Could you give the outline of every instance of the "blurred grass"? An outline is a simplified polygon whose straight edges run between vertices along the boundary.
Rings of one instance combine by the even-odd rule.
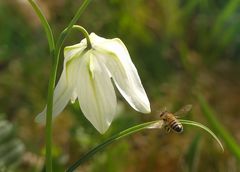
[[[240,1],[238,0],[230,0],[232,1],[228,1],[227,4],[226,4],[221,12],[217,17],[214,25],[213,26],[212,35],[214,36],[219,35],[220,32],[225,31],[222,29],[225,29],[224,25],[226,25],[227,21],[231,20],[234,16],[235,18],[236,11],[238,10],[240,3]]]
[[[220,136],[225,143],[228,148],[232,153],[234,155],[235,155],[239,162],[240,158],[240,147],[239,145],[229,132],[228,132],[218,119],[217,120],[216,115],[212,108],[210,107],[204,98],[199,92],[197,96],[197,97],[202,110],[204,115],[207,119],[209,123],[213,129],[213,130],[216,134]]]
[[[185,159],[184,157],[185,166],[184,170],[186,170],[188,172],[194,172],[198,171],[199,155],[200,151],[200,147],[201,135],[197,133],[193,139],[192,140],[192,144],[191,142],[187,151],[186,150]]]

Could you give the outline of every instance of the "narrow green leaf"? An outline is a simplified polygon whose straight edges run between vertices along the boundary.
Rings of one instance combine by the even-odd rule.
[[[28,0],[28,1],[31,5],[41,22],[42,25],[44,29],[48,40],[50,52],[52,52],[50,53],[54,52],[55,48],[55,43],[53,35],[52,30],[46,18],[37,4],[34,0]]]
[[[66,172],[71,172],[73,171],[84,162],[93,156],[93,155],[102,150],[112,143],[131,134],[135,133],[144,129],[149,129],[149,127],[155,125],[153,124],[157,124],[161,121],[157,120],[159,121],[153,121],[144,123],[134,126],[116,134],[105,141],[99,145],[95,147],[88,152],[67,169]]]
[[[193,121],[181,119],[179,119],[179,122],[183,123],[181,124],[196,126],[203,129],[211,135],[218,143],[223,151],[224,151],[223,145],[222,144],[216,135],[207,127],[200,123]]]
[[[226,145],[233,154],[234,155],[236,156],[239,161],[240,159],[240,149],[239,145],[235,139],[232,136],[225,128],[216,117],[215,113],[211,107],[208,104],[204,98],[201,94],[198,94],[197,97],[203,112],[203,114],[207,119],[209,123],[215,132],[216,133],[220,136],[225,143]]]
[[[234,13],[238,10],[240,4],[240,0],[230,0],[225,6],[225,7],[218,16],[215,23],[213,27],[213,32],[212,32],[214,36],[218,36],[218,35],[223,28],[224,28],[223,26],[228,19],[229,21],[229,16],[230,18],[233,14]],[[224,31],[225,33],[225,30]]]
[[[79,159],[70,166],[66,171],[67,172],[71,172],[75,170],[77,168],[84,162],[90,158],[98,152],[102,150],[112,143],[131,134],[135,133],[144,129],[160,129],[162,128],[164,123],[163,122],[162,120],[156,120],[158,121],[153,121],[140,124],[127,129],[116,134],[111,137],[102,143],[92,149]],[[218,142],[222,149],[223,149],[223,147],[220,141],[214,133],[207,127],[199,123],[192,121],[188,120],[184,120],[180,119],[179,121],[183,124],[196,126],[201,128],[203,129],[213,136],[217,142]]]
[[[200,151],[199,147],[201,138],[201,136],[198,132],[195,137],[193,139],[188,148],[186,155],[184,156],[185,162],[185,167],[184,171],[193,172],[197,171],[197,167],[199,160],[199,149]]]

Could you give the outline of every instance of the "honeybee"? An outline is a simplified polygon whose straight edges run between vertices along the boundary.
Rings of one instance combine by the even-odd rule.
[[[162,119],[164,123],[163,122],[164,127],[168,133],[169,132],[172,130],[178,133],[181,133],[183,131],[183,127],[181,123],[178,121],[177,117],[180,115],[184,114],[188,112],[192,109],[192,105],[186,105],[181,108],[181,109],[174,113],[172,113],[166,110],[166,107],[164,111],[160,112],[160,119]]]

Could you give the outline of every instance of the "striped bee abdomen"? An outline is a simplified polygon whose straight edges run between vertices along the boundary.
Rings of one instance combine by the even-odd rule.
[[[180,133],[181,132],[183,131],[183,127],[182,124],[175,119],[176,120],[172,120],[169,124],[169,127],[176,132]]]

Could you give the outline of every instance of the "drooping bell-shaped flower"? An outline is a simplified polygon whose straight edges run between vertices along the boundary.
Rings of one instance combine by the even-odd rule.
[[[137,71],[131,59],[127,49],[120,39],[107,39],[100,37],[93,33],[91,33],[89,37],[92,45],[92,49],[87,49],[87,43],[86,39],[82,40],[80,43],[72,46],[65,47],[64,52],[65,57],[63,70],[59,80],[54,91],[53,106],[53,117],[61,113],[69,101],[70,99],[73,103],[77,97],[82,111],[85,116],[99,132],[103,134],[109,127],[115,115],[117,103],[116,96],[113,84],[114,83],[121,94],[134,109],[143,113],[150,113],[150,103],[143,87]],[[36,117],[36,121],[40,122],[45,121],[46,108]]]

